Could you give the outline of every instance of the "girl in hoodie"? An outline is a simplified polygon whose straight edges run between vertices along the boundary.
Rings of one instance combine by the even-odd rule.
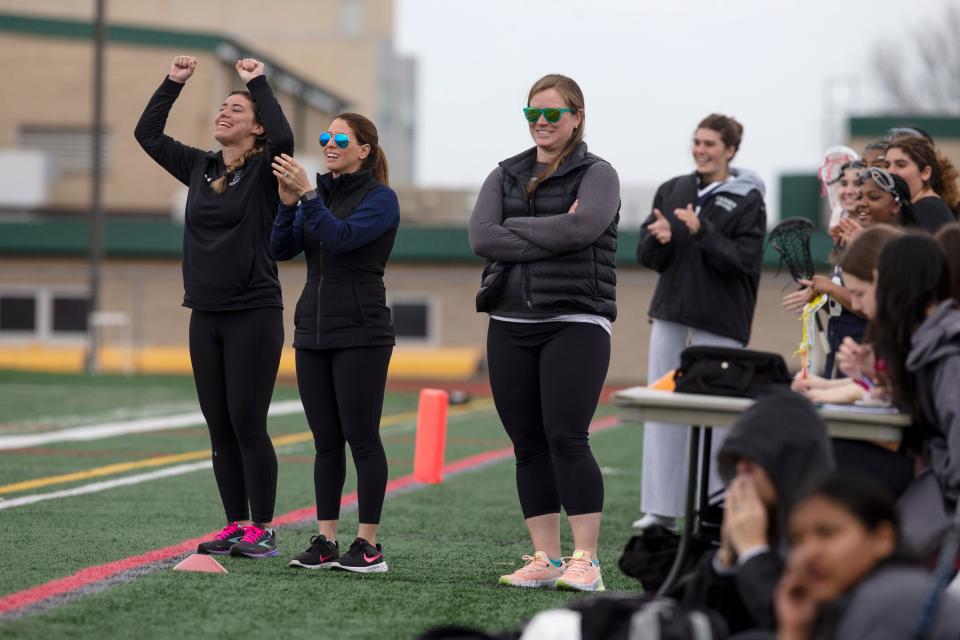
[[[681,352],[688,346],[705,345],[742,348],[748,344],[759,282],[766,222],[763,184],[757,173],[729,166],[740,146],[744,127],[732,117],[712,114],[699,123],[693,135],[692,155],[697,169],[693,173],[676,177],[660,186],[654,198],[653,211],[641,227],[637,256],[640,262],[660,274],[649,312],[652,322],[647,380],[656,380],[679,365]],[[672,526],[682,510],[687,465],[686,448],[687,432],[673,425],[649,422],[644,427],[641,510],[648,515],[633,524],[640,529],[655,524]],[[714,430],[719,446],[725,430]]]
[[[869,478],[837,472],[826,475],[798,500],[790,515],[788,528],[790,547],[787,571],[776,592],[779,640],[900,640],[913,637],[918,621],[925,615],[931,615],[930,640],[945,640],[960,637],[960,601],[948,594],[943,595],[935,611],[924,610],[934,585],[930,573],[911,562],[901,549],[893,497]]]
[[[956,391],[956,382],[960,377],[960,304],[953,298],[952,277],[947,259],[935,241],[927,236],[909,235],[889,243],[880,254],[878,266],[876,315],[869,331],[875,352],[884,359],[886,373],[896,405],[914,419],[914,428],[904,432],[909,444],[917,451],[925,467],[903,497],[905,513],[916,513],[921,516],[904,522],[906,541],[920,553],[932,552],[938,546],[960,495],[960,395]]]
[[[703,559],[685,594],[685,603],[697,606],[707,606],[722,613],[732,632],[754,629],[773,629],[775,625],[773,591],[782,574],[786,547],[783,535],[786,517],[808,478],[833,468],[833,460],[824,422],[811,403],[798,394],[786,390],[760,397],[736,422],[717,456],[720,476],[727,482],[720,549]]]

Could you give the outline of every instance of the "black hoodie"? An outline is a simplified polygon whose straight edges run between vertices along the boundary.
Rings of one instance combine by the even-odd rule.
[[[764,469],[776,490],[778,502],[772,515],[768,537],[769,550],[750,557],[729,575],[720,575],[714,570],[712,553],[699,566],[693,589],[703,594],[704,604],[724,614],[732,632],[750,629],[775,629],[774,590],[783,573],[786,546],[776,533],[783,530],[787,513],[796,499],[811,481],[835,466],[825,424],[811,403],[802,396],[787,389],[762,396],[737,421],[717,455],[718,472],[727,485],[735,478],[737,461],[747,458]]]

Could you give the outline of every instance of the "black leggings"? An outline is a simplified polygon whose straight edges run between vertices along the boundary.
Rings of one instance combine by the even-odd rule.
[[[189,331],[189,348],[199,403],[210,433],[214,473],[228,522],[245,520],[251,517],[254,522],[263,523],[272,521],[276,496],[277,460],[267,429],[267,415],[276,379],[284,338],[282,309],[272,307],[237,311],[206,312],[194,310],[191,315]]]
[[[387,462],[380,436],[380,425],[388,366],[393,346],[379,346],[321,350],[297,349],[296,362],[298,386],[308,422],[314,438],[316,453],[314,469],[314,480],[318,520],[338,520],[341,496],[346,474],[345,443],[349,443],[358,478],[358,499],[359,523],[379,524],[388,476]]]
[[[518,493],[524,518],[560,512],[561,505],[568,516],[602,512],[604,491],[601,473],[589,447],[588,428],[596,409],[609,364],[611,338],[601,326],[579,322],[515,323],[491,319],[488,330],[487,355],[492,392],[499,416],[514,446]]]

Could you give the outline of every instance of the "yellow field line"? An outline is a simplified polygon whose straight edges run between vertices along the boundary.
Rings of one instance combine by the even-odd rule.
[[[159,456],[137,461],[112,464],[87,470],[52,476],[0,486],[0,495],[94,478],[118,474],[131,470],[162,466],[207,458],[211,455],[211,451],[206,449],[184,453]],[[451,407],[448,412],[449,417],[487,410],[493,406],[492,401],[485,399],[471,402],[466,405]],[[274,446],[280,446],[294,444],[312,440],[312,432],[307,431],[281,436],[272,439]],[[380,429],[416,420],[417,412],[413,411],[391,415],[381,419]]]

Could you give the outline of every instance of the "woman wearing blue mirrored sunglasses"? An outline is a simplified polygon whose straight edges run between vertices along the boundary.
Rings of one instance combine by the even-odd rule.
[[[328,172],[318,176],[316,189],[311,185],[303,166],[287,154],[274,157],[273,170],[278,180],[281,203],[269,244],[276,260],[286,260],[305,252],[308,278],[296,307],[294,341],[298,386],[315,443],[316,454],[314,477],[319,534],[311,538],[308,548],[289,563],[293,567],[341,569],[360,573],[385,572],[388,568],[377,535],[387,479],[387,463],[379,433],[387,370],[395,339],[383,281],[385,265],[391,252],[399,222],[397,194],[388,186],[388,168],[375,125],[361,114],[338,114],[319,138]],[[349,443],[358,476],[359,530],[348,551],[342,554],[336,541],[341,496],[346,467],[344,444]]]

